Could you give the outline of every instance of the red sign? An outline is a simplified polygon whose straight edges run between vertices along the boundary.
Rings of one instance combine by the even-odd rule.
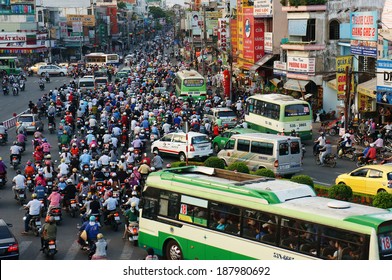
[[[243,58],[247,60],[252,63],[254,62],[254,26],[253,7],[251,8],[243,8]]]
[[[233,62],[237,62],[237,55],[236,55],[238,48],[238,37],[237,20],[235,19],[230,19],[230,28],[231,44],[231,48],[233,60]]]
[[[107,14],[110,18],[110,23],[111,27],[110,34],[118,34],[119,32],[118,24],[117,19],[117,7],[107,7]]]
[[[264,50],[264,20],[262,19],[255,19],[254,22],[254,36],[253,40],[254,44],[254,62],[256,62],[261,59],[264,55],[265,51]]]

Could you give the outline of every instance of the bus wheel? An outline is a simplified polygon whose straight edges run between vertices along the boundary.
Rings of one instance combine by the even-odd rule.
[[[183,260],[183,256],[182,251],[178,243],[174,240],[170,240],[167,245],[166,247],[165,254],[166,259],[171,260]]]

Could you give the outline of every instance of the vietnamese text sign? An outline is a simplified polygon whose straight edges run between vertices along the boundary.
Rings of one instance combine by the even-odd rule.
[[[264,51],[267,53],[272,53],[273,51],[273,33],[271,32],[264,32]]]
[[[273,68],[273,72],[275,75],[286,76],[287,68],[287,66],[286,62],[276,61],[274,61]]]
[[[310,73],[314,73],[315,71],[315,58],[297,57],[287,57],[287,71],[294,72]]]
[[[359,12],[351,12],[350,15],[351,39],[354,40],[377,41],[378,28],[377,27],[378,13],[375,9],[375,11]]]
[[[356,40],[351,40],[350,45],[352,54],[364,56],[377,57],[377,42],[372,41]]]
[[[255,0],[254,3],[254,16],[257,17],[272,17],[272,0]]]
[[[338,56],[340,57],[336,57],[336,75],[337,91],[338,99],[344,99],[345,95],[346,85],[347,76],[346,78],[346,69],[347,67],[351,68],[352,67],[353,57],[351,56]],[[353,74],[352,76],[351,84],[350,88],[352,93],[354,88],[353,83]]]
[[[92,15],[67,15],[67,24],[72,26],[73,22],[82,22],[83,26],[91,26],[89,27],[95,26],[95,17]]]
[[[377,63],[377,91],[392,91],[392,61],[390,60],[378,60]]]

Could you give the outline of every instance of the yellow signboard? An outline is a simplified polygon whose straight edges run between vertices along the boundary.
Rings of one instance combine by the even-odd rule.
[[[95,26],[95,17],[92,15],[67,15],[67,25],[72,25],[73,22],[82,22],[82,25],[85,26],[91,27]]]
[[[206,12],[206,17],[209,18],[220,18],[222,17],[222,13],[219,11],[215,11],[211,12]]]
[[[352,68],[353,57],[351,56],[339,56],[341,57],[336,57],[336,84],[338,99],[342,100],[345,99],[346,85],[346,79],[347,81],[346,72],[346,68],[348,67],[350,72]],[[350,93],[354,93],[354,78],[352,74],[351,77]]]

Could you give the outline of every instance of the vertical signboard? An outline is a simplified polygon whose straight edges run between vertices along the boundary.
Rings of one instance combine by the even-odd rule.
[[[357,55],[377,57],[377,51],[378,19],[378,11],[368,11],[366,12],[351,12],[350,14],[351,46],[351,53]]]
[[[264,47],[264,20],[262,19],[254,19],[254,34],[253,32],[254,38],[253,37],[254,45],[254,56],[253,61],[256,62],[261,59],[264,55],[265,54]]]
[[[230,29],[229,23],[229,19],[227,18],[222,18],[218,20],[218,44],[219,48],[223,51],[227,51],[228,47],[229,33]]]
[[[264,49],[265,53],[273,53],[273,33],[271,32],[264,32]]]
[[[339,100],[343,100],[345,99],[346,79],[347,81],[346,73],[346,69],[347,67],[352,68],[353,57],[351,56],[338,56],[340,57],[336,57],[336,78],[337,96]],[[354,75],[351,75],[352,79],[350,85],[350,92],[353,93],[354,87]]]
[[[246,7],[248,8],[243,8],[243,26],[242,24],[243,30],[243,58],[249,62],[250,63],[254,63],[254,27],[253,7],[251,8],[250,8]]]
[[[237,62],[237,58],[238,42],[238,35],[237,20],[235,19],[230,19],[230,33],[231,47],[231,51],[233,59],[233,62]]]

